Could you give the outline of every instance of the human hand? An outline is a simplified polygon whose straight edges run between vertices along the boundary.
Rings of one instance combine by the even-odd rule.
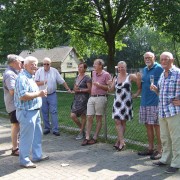
[[[41,90],[40,93],[40,97],[47,97],[47,89],[43,89],[45,90]]]
[[[137,98],[137,94],[132,94],[132,98],[135,99],[133,98]]]
[[[74,91],[77,92],[79,90],[79,86],[75,85],[74,86]]]
[[[113,78],[112,80],[108,80],[107,83],[108,86],[111,86],[113,82]]]
[[[158,92],[158,88],[153,84],[150,85],[150,90],[156,92],[157,93]]]
[[[94,85],[98,87],[100,86],[100,83],[98,82],[93,82],[93,86]]]
[[[67,89],[68,93],[72,93],[71,89]]]
[[[180,100],[175,98],[172,100],[173,105],[176,106],[180,106]]]

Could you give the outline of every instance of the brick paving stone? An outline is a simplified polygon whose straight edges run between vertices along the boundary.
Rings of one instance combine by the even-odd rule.
[[[173,180],[180,179],[180,172],[173,175],[168,175],[164,173],[165,168],[161,168],[152,166],[152,161],[147,157],[141,157],[131,150],[127,150],[120,152],[113,150],[112,146],[113,145],[99,142],[97,144],[90,146],[81,146],[82,140],[79,141],[75,140],[73,135],[62,133],[60,137],[55,137],[54,135],[50,134],[43,136],[43,150],[44,154],[49,155],[50,159],[44,162],[36,163],[37,168],[33,169],[25,169],[20,167],[19,164],[18,157],[10,156],[11,150],[10,125],[9,120],[4,118],[0,118],[0,179],[7,180],[25,180],[46,180],[44,179],[53,180],[85,180],[89,179],[94,180],[123,180],[127,179],[138,180],[144,179],[149,180],[164,180],[162,179]],[[63,168],[62,164],[65,163],[70,165]]]

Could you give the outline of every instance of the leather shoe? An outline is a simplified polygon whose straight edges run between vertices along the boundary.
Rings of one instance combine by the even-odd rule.
[[[91,139],[88,141],[88,145],[92,145],[98,142],[97,141],[96,139]]]
[[[50,130],[44,130],[43,134],[46,135],[50,133]]]
[[[167,168],[165,172],[168,174],[172,174],[177,172],[179,169],[180,168],[171,167],[171,166]]]
[[[138,152],[138,155],[143,156],[149,156],[153,155],[154,151],[155,150],[150,149],[152,150],[148,149],[146,149],[146,150]]]
[[[40,159],[32,160],[32,162],[39,162],[44,161],[49,159],[49,156],[45,155],[43,155]]]
[[[21,167],[28,168],[36,168],[36,165],[31,162],[29,162],[29,163],[24,165],[20,165]]]
[[[52,133],[56,136],[60,136],[60,133],[58,132],[54,132]]]
[[[162,161],[157,161],[159,162],[154,162],[153,165],[158,167],[162,166],[166,166],[166,164],[161,162]]]

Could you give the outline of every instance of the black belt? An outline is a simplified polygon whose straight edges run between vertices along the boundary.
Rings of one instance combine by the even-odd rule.
[[[36,108],[38,109],[33,109],[36,110],[40,110],[40,108]]]
[[[48,94],[46,95],[51,95],[55,93],[54,91],[53,93]]]
[[[91,95],[91,97],[98,97],[102,96],[106,97],[108,95]]]

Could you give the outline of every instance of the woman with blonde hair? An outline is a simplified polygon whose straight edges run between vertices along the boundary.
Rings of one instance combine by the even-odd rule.
[[[127,71],[127,67],[126,62],[122,61],[120,61],[117,66],[118,66],[118,76],[113,78],[112,82],[110,82],[109,91],[110,92],[115,90],[115,95],[114,100],[112,113],[112,117],[115,121],[115,125],[118,136],[117,142],[115,143],[114,147],[119,151],[121,151],[124,147],[125,146],[124,135],[126,127],[126,122],[127,120],[131,120],[133,116],[132,105],[132,98],[133,98],[137,97],[140,93],[141,85],[141,79],[140,74],[128,74]],[[138,88],[136,93],[132,95],[131,92],[131,83],[132,81],[136,82]]]

